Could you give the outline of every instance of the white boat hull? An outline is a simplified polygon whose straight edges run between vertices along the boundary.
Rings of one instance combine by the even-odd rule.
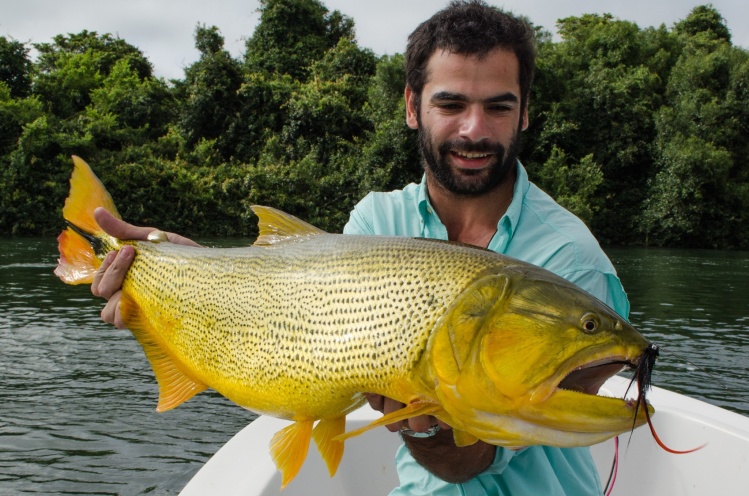
[[[661,440],[672,449],[686,450],[705,445],[701,450],[687,454],[671,454],[657,446],[647,426],[620,437],[618,472],[612,495],[660,495],[701,496],[749,494],[749,418],[655,386],[648,397],[657,411],[652,421]],[[331,479],[314,445],[310,447],[308,458],[298,476],[281,492],[281,478],[268,453],[269,442],[275,432],[286,426],[289,422],[269,417],[261,417],[239,432],[212,457],[181,492],[180,496],[220,495],[225,496],[315,495],[336,496],[384,496],[398,483],[393,456],[400,442],[399,436],[379,428],[346,441],[346,451],[336,476]],[[614,456],[614,440],[590,447],[604,485],[608,478]],[[347,431],[364,426],[381,415],[365,406],[348,416]],[[629,380],[614,376],[602,388],[601,394],[622,397]]]

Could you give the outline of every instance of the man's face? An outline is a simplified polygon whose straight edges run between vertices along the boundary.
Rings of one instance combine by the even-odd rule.
[[[428,171],[447,190],[455,194],[465,196],[481,195],[497,187],[514,164],[517,156],[519,132],[527,127],[527,111],[521,108],[521,96],[518,75],[518,60],[512,51],[496,49],[481,59],[442,51],[435,52],[427,64],[428,78],[421,95],[420,109],[416,108],[415,95],[406,87],[407,121],[409,126],[419,131],[419,146]]]

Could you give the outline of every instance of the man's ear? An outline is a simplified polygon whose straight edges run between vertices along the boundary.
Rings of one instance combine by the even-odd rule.
[[[404,94],[406,106],[406,122],[409,127],[413,129],[418,129],[418,120],[417,95],[413,91],[409,85],[407,85]]]
[[[528,108],[529,104],[529,100],[527,98],[525,105],[525,107],[523,111],[521,125],[521,130],[523,131],[527,130],[527,129],[529,125]]]

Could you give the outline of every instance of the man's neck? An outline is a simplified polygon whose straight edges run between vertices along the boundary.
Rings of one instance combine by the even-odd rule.
[[[428,195],[431,203],[447,230],[449,240],[456,241],[486,248],[496,232],[499,221],[506,212],[512,200],[517,173],[513,167],[498,187],[480,196],[466,196],[456,195],[444,189],[427,170],[426,175]]]

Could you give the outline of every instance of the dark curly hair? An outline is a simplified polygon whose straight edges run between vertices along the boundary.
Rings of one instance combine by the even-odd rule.
[[[445,50],[457,54],[483,57],[496,48],[510,49],[516,56],[519,62],[519,84],[521,92],[521,109],[526,107],[535,70],[536,51],[534,30],[526,21],[494,7],[489,6],[480,0],[469,1],[453,1],[446,7],[418,26],[409,37],[405,58],[406,70],[406,82],[414,93],[417,109],[419,108],[422,90],[428,79],[427,64],[431,56],[438,50]]]

